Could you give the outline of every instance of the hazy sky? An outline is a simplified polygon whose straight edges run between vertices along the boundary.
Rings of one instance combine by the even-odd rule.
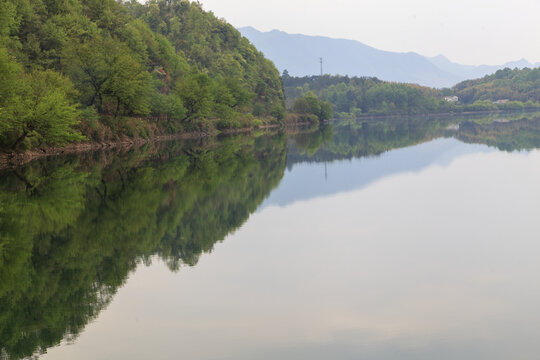
[[[249,25],[264,31],[275,29],[296,33],[353,39],[382,50],[406,52],[412,51],[429,56],[443,54],[453,61],[465,64],[498,64],[524,58],[534,63],[540,61],[540,0],[397,0],[284,0],[262,1],[240,0],[200,0],[205,9],[213,11],[218,17],[222,17],[237,27]]]

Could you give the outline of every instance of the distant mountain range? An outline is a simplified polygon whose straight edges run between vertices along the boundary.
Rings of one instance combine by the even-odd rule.
[[[318,75],[320,71],[319,57],[323,57],[323,70],[325,74],[357,76],[373,76],[382,80],[412,83],[439,88],[450,87],[463,80],[482,77],[505,67],[515,68],[532,67],[540,66],[540,63],[532,64],[525,59],[500,65],[483,65],[477,66],[456,64],[452,62],[442,55],[429,58],[413,52],[403,53],[384,51],[368,46],[358,41],[297,34],[290,34],[277,30],[266,32],[259,31],[252,27],[244,27],[237,29],[256,46],[268,58],[272,60],[281,72],[286,69],[291,76],[301,76]]]

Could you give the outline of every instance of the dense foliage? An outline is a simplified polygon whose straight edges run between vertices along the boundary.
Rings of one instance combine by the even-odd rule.
[[[434,89],[407,84],[385,82],[374,78],[364,78],[326,75],[298,78],[283,76],[285,94],[288,99],[294,99],[302,96],[310,90],[320,98],[331,103],[336,113],[343,113],[361,115],[367,114],[371,115],[382,114],[420,114],[434,112],[447,105]]]
[[[171,133],[180,131],[252,126],[256,117],[269,118],[284,105],[280,76],[274,66],[229,24],[202,9],[200,4],[182,0],[152,0],[143,5],[136,1],[126,2],[111,0],[0,0],[0,148],[29,148],[41,145],[59,145],[84,138],[81,134],[98,141],[115,139],[123,136],[146,137],[159,133]]]
[[[530,102],[540,102],[540,68],[532,69],[527,68],[523,69],[513,69],[506,68],[495,73],[476,80],[468,80],[458,84],[453,87],[454,94],[458,96],[461,102],[468,104],[478,101],[485,100],[494,101],[503,100],[518,101],[523,103]]]
[[[332,107],[330,103],[319,99],[317,97],[313,92],[309,91],[302,96],[295,99],[293,106],[293,112],[299,117],[295,121],[319,122],[331,119],[333,115]]]
[[[466,97],[461,101],[462,93],[476,93],[475,88],[460,88],[439,90],[411,84],[387,82],[374,78],[362,77],[332,76],[290,77],[285,73],[283,77],[284,89],[290,107],[294,107],[294,101],[311,91],[321,99],[330,103],[338,117],[345,118],[356,118],[364,116],[381,115],[409,115],[482,111],[535,109],[540,108],[540,99],[535,98],[532,94],[538,94],[539,88],[538,81],[530,82],[515,87],[516,96],[509,99],[518,101],[512,101],[495,103],[499,98],[484,96],[473,98]],[[528,75],[520,74],[528,79],[534,79],[534,71],[530,72],[524,71]],[[508,70],[499,71],[494,77],[507,72],[514,73],[520,70]],[[447,98],[457,94],[459,101],[452,101]],[[497,85],[496,90],[502,93],[504,88]]]

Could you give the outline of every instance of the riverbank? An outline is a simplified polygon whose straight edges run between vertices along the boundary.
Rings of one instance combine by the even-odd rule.
[[[435,116],[439,117],[466,116],[488,115],[507,114],[512,114],[531,113],[538,112],[538,109],[532,108],[531,109],[527,109],[515,111],[509,110],[470,111],[454,112],[450,112],[430,113],[413,115],[405,114],[362,114],[358,116],[354,117],[340,116],[338,113],[337,120],[360,120],[391,119],[399,119],[408,118],[412,116],[417,117],[431,117]]]
[[[300,121],[296,122],[287,122],[284,124],[265,124],[254,127],[247,127],[243,128],[218,130],[184,132],[173,134],[157,134],[147,138],[132,138],[124,135],[120,139],[108,141],[88,141],[75,143],[60,147],[42,147],[22,152],[0,152],[0,170],[12,168],[20,166],[41,158],[53,156],[68,155],[73,155],[86,152],[113,150],[121,152],[125,151],[148,144],[171,141],[191,140],[238,134],[247,134],[259,131],[267,131],[279,129],[283,129],[288,135],[297,133],[299,128],[318,125],[307,121]],[[432,116],[439,117],[453,117],[457,116],[466,118],[470,116],[481,115],[498,115],[502,114],[515,115],[535,113],[536,112],[482,111],[477,112],[448,113],[418,115],[414,116],[424,118]],[[401,119],[409,117],[411,115],[400,115],[380,116],[372,115],[353,119],[340,119],[338,118],[323,122],[326,124],[338,121],[357,121],[391,119]]]
[[[114,150],[122,152],[148,144],[170,141],[192,140],[239,134],[246,134],[253,133],[257,131],[269,131],[284,128],[287,133],[293,134],[297,128],[310,125],[307,121],[291,124],[268,124],[256,127],[242,128],[237,129],[215,130],[207,132],[188,132],[173,134],[161,135],[157,135],[150,138],[132,138],[126,137],[113,141],[106,141],[102,142],[94,141],[88,141],[70,144],[60,147],[42,147],[22,152],[0,152],[0,170],[8,169],[18,167],[39,159],[47,157],[65,155],[73,155],[88,152]]]

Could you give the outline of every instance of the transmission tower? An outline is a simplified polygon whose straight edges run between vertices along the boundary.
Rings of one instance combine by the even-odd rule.
[[[320,75],[322,78],[323,74],[323,59],[321,56],[320,61]]]

